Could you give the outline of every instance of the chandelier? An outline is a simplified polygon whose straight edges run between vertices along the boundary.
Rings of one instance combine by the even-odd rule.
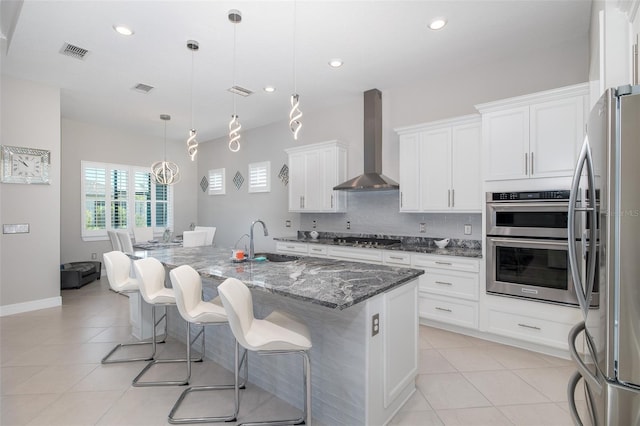
[[[151,166],[151,175],[154,182],[159,185],[171,185],[178,182],[180,178],[179,175],[179,167],[174,163],[166,160],[166,135],[167,121],[171,119],[170,115],[165,114],[161,114],[160,119],[164,121],[164,160],[155,162]]]
[[[295,0],[294,1],[293,38],[293,68],[294,92],[290,98],[290,102],[291,108],[289,114],[289,127],[293,135],[294,140],[298,140],[298,134],[302,126],[301,118],[303,114],[299,108],[299,95],[297,92],[296,57],[296,21],[297,9]]]

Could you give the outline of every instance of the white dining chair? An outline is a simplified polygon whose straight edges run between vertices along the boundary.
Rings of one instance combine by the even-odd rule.
[[[206,245],[207,233],[206,231],[183,231],[183,247],[193,247],[202,246]]]
[[[122,251],[121,248],[120,242],[117,235],[116,231],[112,230],[108,230],[107,233],[109,237],[112,246],[112,250],[115,251]]]
[[[205,245],[212,245],[216,231],[216,227],[200,226],[195,226],[193,231],[206,231],[207,233],[207,237],[205,243]]]
[[[144,243],[150,241],[154,239],[153,232],[153,227],[133,227],[134,238],[136,243]]]
[[[120,246],[121,251],[125,253],[133,253],[134,250],[130,234],[129,234],[128,230],[117,230],[116,233]]]

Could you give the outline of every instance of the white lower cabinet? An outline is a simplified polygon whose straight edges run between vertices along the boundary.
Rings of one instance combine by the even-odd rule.
[[[478,329],[479,323],[478,303],[480,282],[479,275],[480,265],[479,260],[436,255],[412,254],[411,267],[425,269],[425,274],[420,276],[419,287],[419,313],[421,318],[473,329]]]
[[[288,242],[276,242],[276,251],[279,253],[291,254],[300,255],[304,255],[308,254],[308,247],[307,249],[308,244],[304,243]]]
[[[481,314],[481,329],[486,332],[526,342],[563,350],[568,350],[568,335],[572,327],[581,320],[581,311],[577,308],[519,299],[486,295]]]
[[[327,252],[327,257],[335,259],[340,259],[352,261],[357,261],[371,263],[382,263],[382,250],[376,249],[359,248],[336,246],[329,246]]]
[[[470,301],[457,299],[452,297],[437,296],[428,292],[419,291],[419,317],[463,327],[477,329],[478,327],[478,303]]]

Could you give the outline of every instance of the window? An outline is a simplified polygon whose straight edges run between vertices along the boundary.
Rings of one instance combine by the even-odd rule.
[[[156,185],[152,180],[150,170],[145,168],[121,165],[81,161],[82,175],[81,196],[82,214],[82,240],[99,240],[107,237],[107,230],[120,229],[127,229],[135,227],[153,227],[154,231],[161,232],[166,228],[173,228],[172,186]]]
[[[249,186],[248,193],[257,192],[270,192],[270,161],[254,163],[249,164]]]
[[[209,195],[225,195],[225,168],[220,168],[216,169],[209,170],[209,189],[208,191]]]

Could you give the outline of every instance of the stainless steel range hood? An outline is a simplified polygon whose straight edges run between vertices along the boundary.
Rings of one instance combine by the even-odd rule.
[[[363,191],[382,190],[399,190],[399,184],[382,174],[382,107],[381,92],[377,89],[372,89],[364,92],[364,173],[333,188],[335,190]]]

